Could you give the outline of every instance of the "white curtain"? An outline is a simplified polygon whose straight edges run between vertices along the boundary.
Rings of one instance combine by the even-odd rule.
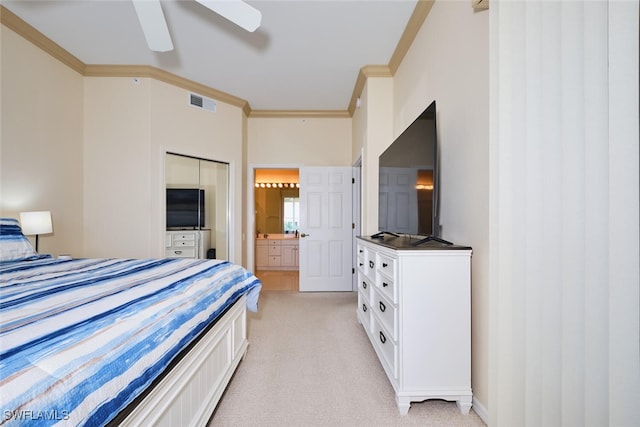
[[[640,308],[638,59],[639,19],[637,1],[595,1],[493,1],[490,5],[491,81],[490,118],[490,251],[491,255],[490,326],[490,426],[640,426]]]

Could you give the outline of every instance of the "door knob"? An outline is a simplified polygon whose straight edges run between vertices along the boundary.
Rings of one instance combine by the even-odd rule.
[[[304,238],[305,237],[310,237],[310,234],[301,233],[300,236],[300,237]]]

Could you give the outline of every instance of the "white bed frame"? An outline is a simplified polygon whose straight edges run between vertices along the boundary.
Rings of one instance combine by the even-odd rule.
[[[246,296],[242,296],[173,368],[147,395],[126,418],[121,425],[126,426],[202,426],[206,425],[239,363],[244,358],[248,345],[246,334]]]

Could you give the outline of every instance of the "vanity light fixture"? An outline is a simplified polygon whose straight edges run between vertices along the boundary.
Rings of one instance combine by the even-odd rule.
[[[416,184],[416,189],[419,190],[433,190],[433,188],[434,188],[432,184],[431,185],[427,184],[418,184],[417,186]]]
[[[275,182],[273,183],[257,182],[254,184],[255,188],[299,188],[299,183],[291,183]]]

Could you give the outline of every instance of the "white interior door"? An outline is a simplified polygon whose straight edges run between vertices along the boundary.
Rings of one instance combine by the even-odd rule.
[[[300,291],[352,291],[352,167],[302,167],[300,171],[300,232],[299,287]]]

